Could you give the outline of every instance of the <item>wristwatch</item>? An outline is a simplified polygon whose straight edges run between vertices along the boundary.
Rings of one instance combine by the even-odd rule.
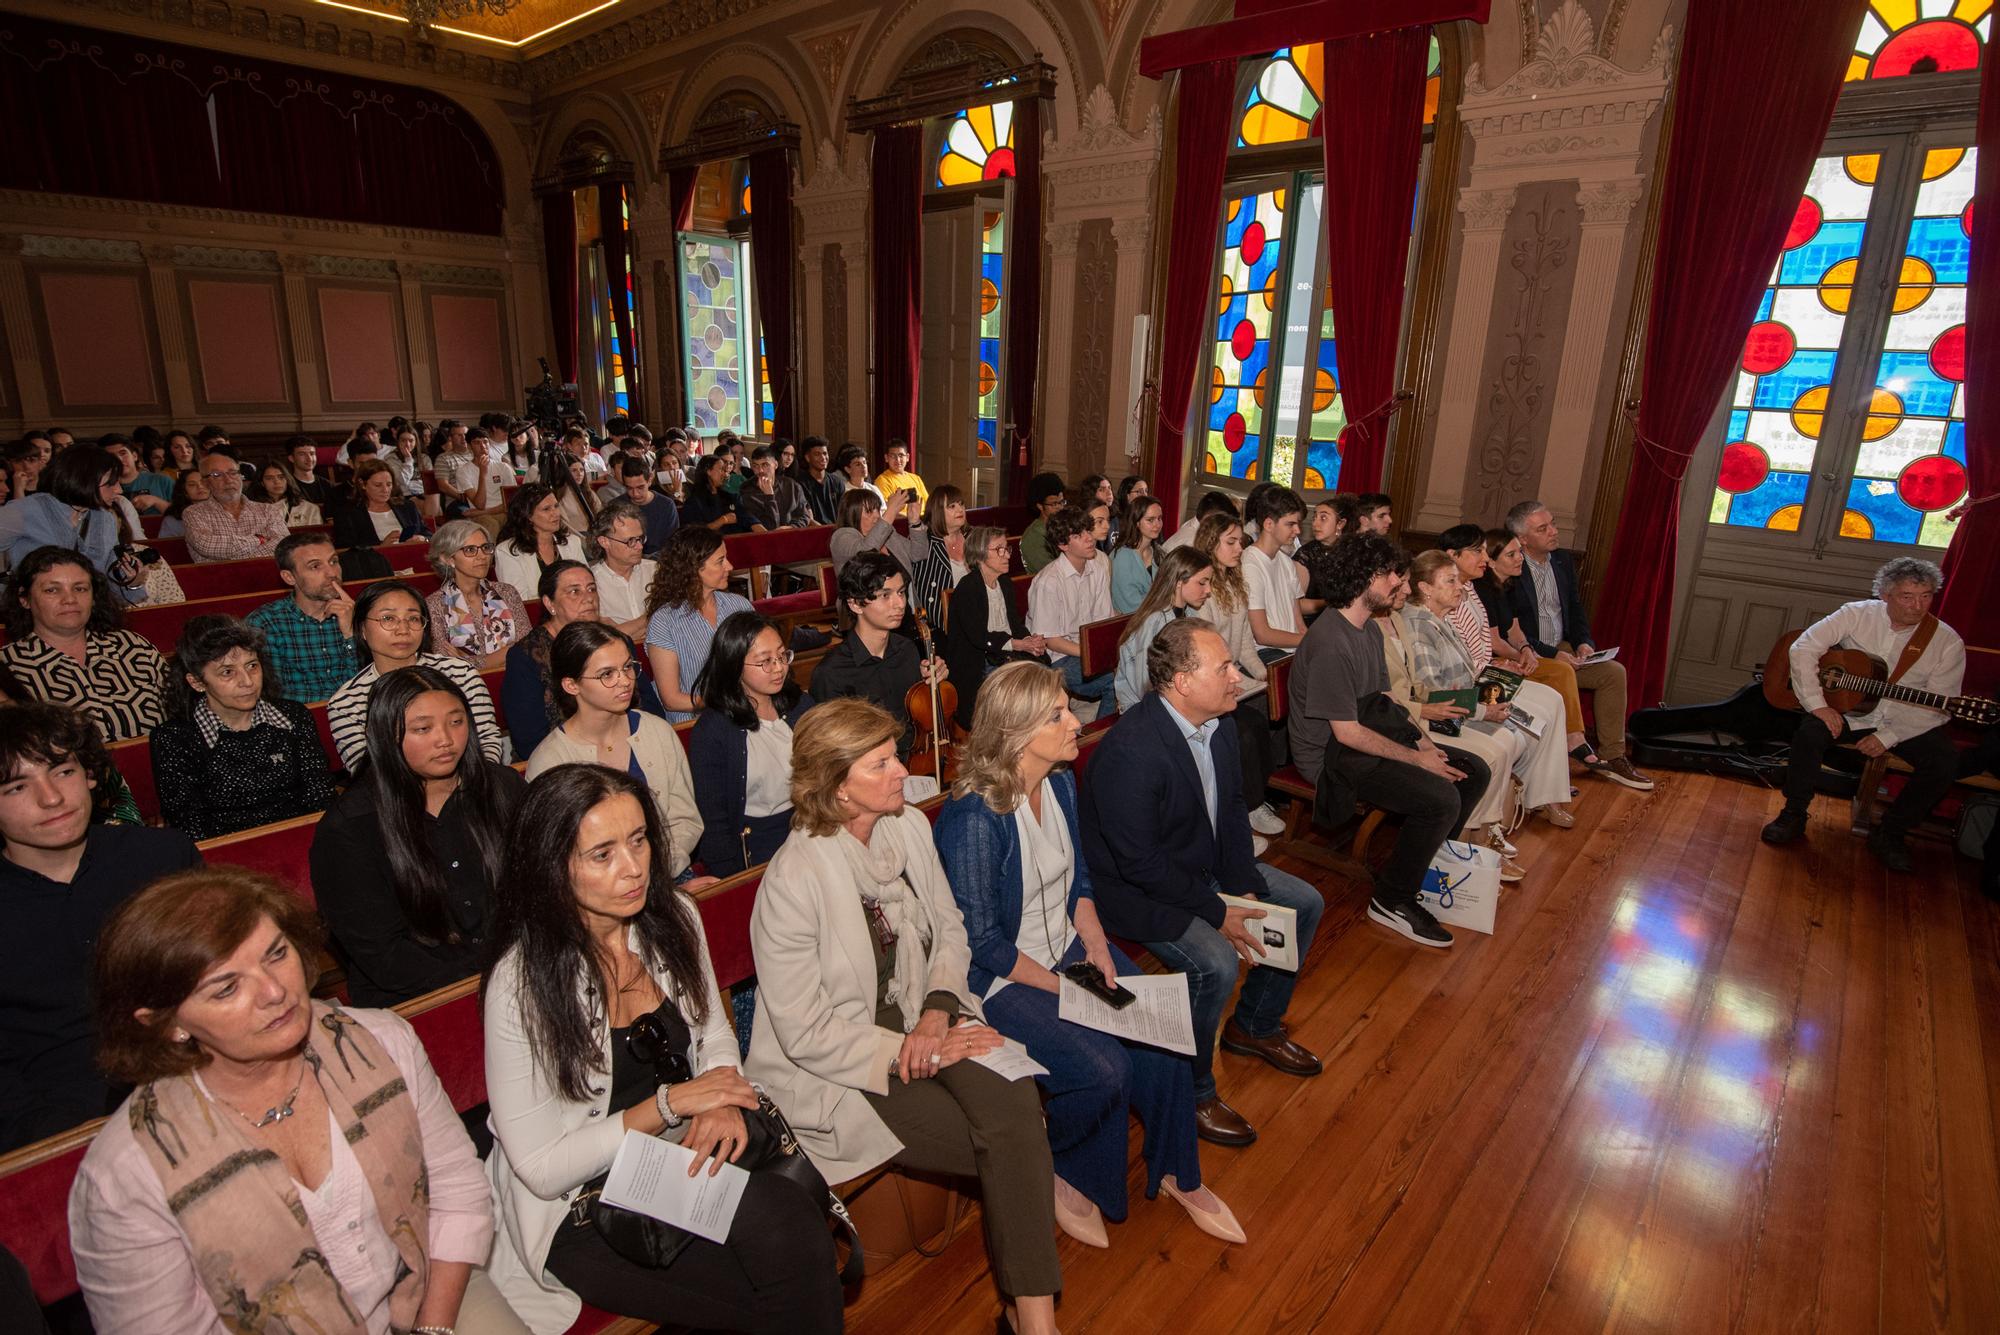
[[[671,1108],[668,1096],[669,1086],[662,1084],[656,1088],[656,1105],[667,1129],[673,1129],[683,1124],[687,1118],[675,1113]]]

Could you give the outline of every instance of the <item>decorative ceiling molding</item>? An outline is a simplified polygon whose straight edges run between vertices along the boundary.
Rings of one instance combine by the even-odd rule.
[[[1484,87],[1482,63],[1474,62],[1466,73],[1466,99],[1506,98],[1578,88],[1617,86],[1631,80],[1634,75],[1599,53],[1594,21],[1578,0],[1566,0],[1542,27],[1532,56],[1497,89],[1489,90]],[[1671,51],[1672,25],[1665,26],[1656,40],[1646,67],[1636,74],[1663,74]]]
[[[202,245],[176,245],[172,252],[172,264],[177,268],[263,272],[281,272],[278,254],[270,250]]]
[[[675,69],[662,78],[633,91],[632,95],[638,107],[648,135],[646,156],[652,156],[663,139],[666,131],[667,115],[681,80],[681,72]]]
[[[277,230],[280,240],[290,240],[296,233],[325,233],[408,243],[438,244],[458,248],[499,249],[500,240],[489,235],[397,227],[298,216],[13,189],[0,189],[0,212],[18,225],[24,219],[48,217],[64,219],[59,225],[79,226],[69,215],[95,215],[89,225],[102,227],[113,216],[135,219],[135,226],[154,229],[164,220]]]
[[[30,258],[107,263],[141,264],[145,259],[138,242],[127,240],[64,236],[47,236],[28,234],[21,237],[20,256]]]
[[[662,44],[684,44],[686,39],[716,25],[748,16],[765,5],[765,0],[673,0],[583,36],[526,61],[523,85],[538,91],[582,76],[598,68],[619,62]]]
[[[854,40],[861,31],[863,24],[857,21],[842,26],[792,36],[791,41],[806,57],[812,67],[821,77],[829,105],[837,105]]]

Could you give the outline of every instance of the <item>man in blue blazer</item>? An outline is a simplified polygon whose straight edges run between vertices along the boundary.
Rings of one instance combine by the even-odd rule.
[[[1252,965],[1220,1041],[1226,1049],[1260,1058],[1290,1075],[1311,1076],[1322,1070],[1318,1057],[1289,1039],[1283,1020],[1297,975],[1258,964],[1266,952],[1262,911],[1223,904],[1221,893],[1248,896],[1297,911],[1297,956],[1303,963],[1323,908],[1322,896],[1307,883],[1255,860],[1232,719],[1241,678],[1224,639],[1208,623],[1192,618],[1167,623],[1148,649],[1149,692],[1109,730],[1093,752],[1081,797],[1082,843],[1101,922],[1110,934],[1140,942],[1160,960],[1187,975],[1197,1048],[1194,1060],[1197,1131],[1203,1139],[1240,1147],[1256,1139],[1251,1124],[1219,1098],[1212,1067],[1217,1031],[1241,962]]]
[[[1559,530],[1547,506],[1536,499],[1516,504],[1506,515],[1506,528],[1521,543],[1524,560],[1521,574],[1507,586],[1508,603],[1535,654],[1573,665],[1579,689],[1593,693],[1593,713],[1598,742],[1595,764],[1573,751],[1580,762],[1600,776],[1636,790],[1652,791],[1654,780],[1635,769],[1626,753],[1627,685],[1624,665],[1615,660],[1583,666],[1578,662],[1596,652],[1573,553],[1559,546]]]

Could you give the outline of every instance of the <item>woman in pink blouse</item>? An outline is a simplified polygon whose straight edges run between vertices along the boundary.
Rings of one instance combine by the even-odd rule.
[[[105,927],[94,966],[101,1063],[114,1080],[137,1087],[94,1139],[71,1190],[69,1227],[80,1283],[96,1330],[167,1335],[309,1330],[426,1335],[524,1335],[525,1329],[482,1271],[494,1236],[490,1192],[473,1148],[410,1025],[390,1011],[344,1009],[312,998],[320,947],[312,910],[268,876],[236,868],[209,868],[164,877],[125,903]]]

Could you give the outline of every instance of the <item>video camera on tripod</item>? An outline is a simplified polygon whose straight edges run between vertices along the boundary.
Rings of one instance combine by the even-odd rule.
[[[524,417],[536,424],[544,441],[559,441],[562,421],[567,416],[580,415],[580,402],[577,384],[557,384],[547,358],[538,358],[542,374],[540,382],[527,388]]]

